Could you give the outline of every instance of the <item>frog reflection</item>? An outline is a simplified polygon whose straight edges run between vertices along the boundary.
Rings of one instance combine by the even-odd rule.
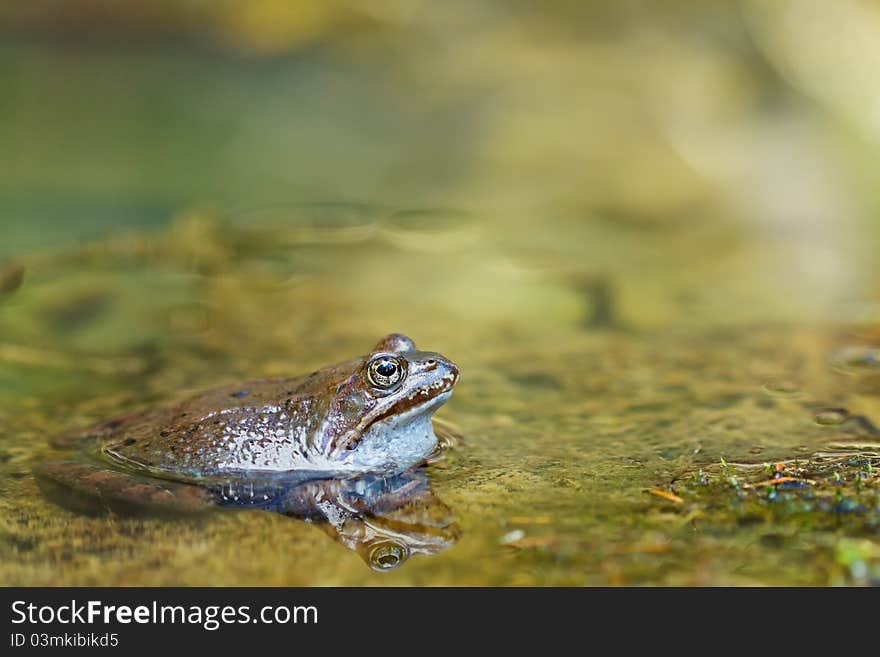
[[[458,539],[460,532],[450,508],[435,496],[431,488],[426,467],[417,467],[393,476],[365,475],[356,478],[309,480],[292,485],[281,481],[235,481],[204,487],[194,487],[174,482],[144,481],[135,483],[132,479],[88,464],[67,462],[62,464],[48,464],[37,470],[38,481],[46,494],[54,501],[71,510],[89,513],[108,510],[130,515],[200,512],[218,508],[252,509],[278,513],[314,524],[340,543],[359,554],[374,571],[389,571],[398,568],[412,556],[437,554],[451,547]],[[91,482],[91,490],[83,490],[84,482]]]
[[[236,485],[220,486],[213,490],[217,505],[238,507],[256,507],[313,522],[337,541],[358,553],[371,568],[377,571],[389,571],[397,568],[412,556],[437,554],[451,547],[457,540],[460,533],[451,510],[433,494],[425,467],[419,467],[391,477],[368,475],[353,479],[333,479],[308,481],[287,490]]]

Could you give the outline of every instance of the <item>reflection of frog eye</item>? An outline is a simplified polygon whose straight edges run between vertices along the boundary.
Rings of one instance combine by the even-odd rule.
[[[409,552],[406,546],[395,541],[388,540],[380,542],[371,549],[367,558],[370,566],[373,570],[380,571],[387,571],[395,569],[402,565],[408,558]]]
[[[370,384],[377,388],[388,388],[392,387],[401,381],[405,375],[405,368],[402,360],[393,356],[379,356],[368,363],[366,371],[368,380]]]

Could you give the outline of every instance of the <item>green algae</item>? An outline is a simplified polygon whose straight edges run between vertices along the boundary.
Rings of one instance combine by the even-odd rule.
[[[186,230],[177,222],[164,231],[128,237],[125,252],[147,253],[141,258],[121,257],[114,240],[81,247],[101,276],[80,273],[83,261],[69,252],[36,252],[27,284],[18,292],[0,351],[4,375],[0,452],[2,580],[10,584],[564,584],[828,584],[873,582],[874,556],[848,557],[860,540],[871,542],[879,524],[877,442],[854,417],[877,417],[880,400],[872,377],[841,374],[828,364],[836,347],[852,339],[838,330],[770,326],[731,330],[679,329],[661,334],[643,330],[587,330],[573,313],[564,341],[507,327],[504,317],[456,332],[453,319],[437,322],[455,308],[455,297],[445,309],[382,300],[405,291],[408,280],[388,281],[378,295],[363,294],[353,274],[390,249],[378,231],[357,241],[303,246],[335,255],[331,260],[304,262],[296,249],[282,254],[247,228]],[[396,572],[375,574],[312,525],[262,512],[217,512],[201,518],[161,519],[74,515],[43,498],[30,472],[34,464],[70,453],[49,441],[120,412],[170,400],[220,381],[306,371],[361,351],[383,332],[396,329],[411,332],[421,344],[446,352],[460,364],[464,376],[451,402],[440,413],[463,437],[447,459],[430,467],[435,494],[453,510],[462,531],[458,544],[441,555],[413,559]],[[410,260],[407,248],[393,247],[397,261],[423,264],[454,281],[463,263],[446,253]],[[58,299],[66,299],[68,315],[85,299],[83,320],[66,324],[55,321]],[[845,422],[816,423],[816,408],[847,409]],[[303,233],[277,225],[274,238],[295,242]],[[680,505],[645,492],[664,487],[684,500]],[[811,484],[753,485],[776,475]],[[192,256],[192,252],[225,254],[216,267]],[[119,301],[94,305],[89,288]],[[106,332],[127,322],[133,329],[108,340]],[[786,385],[766,383],[797,380],[797,395]],[[270,252],[271,267],[253,264]],[[168,292],[144,294],[144,278],[151,287]]]

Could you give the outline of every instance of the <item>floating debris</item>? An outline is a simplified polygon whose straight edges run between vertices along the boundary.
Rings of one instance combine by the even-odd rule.
[[[747,484],[743,485],[743,488],[755,488],[763,486],[785,484],[785,483],[796,482],[806,484],[812,484],[811,480],[801,479],[797,477],[784,476],[781,476],[752,484]]]
[[[772,463],[735,463],[724,461],[703,466],[696,472],[685,474],[671,483],[675,494],[688,498],[689,508],[699,509],[704,522],[712,518],[719,522],[752,522],[762,518],[769,522],[779,522],[787,518],[819,525],[839,522],[841,514],[849,516],[859,529],[874,530],[880,526],[880,508],[877,504],[880,482],[875,473],[880,465],[880,455],[875,444],[850,444],[834,443],[824,450],[815,452],[805,458],[796,458]],[[664,491],[651,490],[652,494],[665,498]],[[851,447],[866,447],[875,449],[851,449]]]
[[[685,501],[680,497],[672,493],[657,489],[652,489],[647,492],[653,495],[659,497],[676,504],[681,504]]]

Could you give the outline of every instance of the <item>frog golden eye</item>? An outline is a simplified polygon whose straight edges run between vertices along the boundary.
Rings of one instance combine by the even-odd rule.
[[[366,371],[367,377],[370,384],[375,387],[385,389],[393,387],[403,379],[405,375],[405,368],[404,363],[401,359],[391,356],[378,356],[368,363]]]

